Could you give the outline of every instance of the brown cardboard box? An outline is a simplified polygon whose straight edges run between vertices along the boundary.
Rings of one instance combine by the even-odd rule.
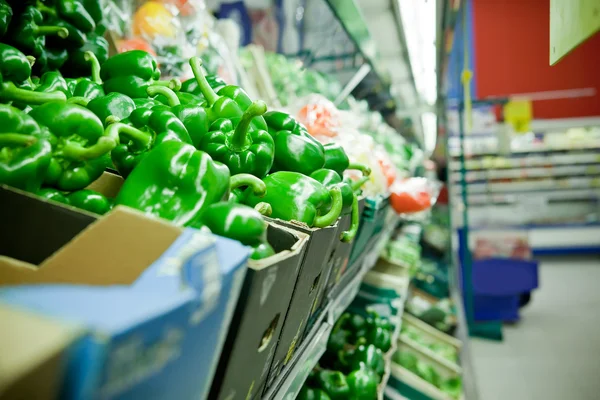
[[[2,327],[0,331],[0,400],[37,399],[51,400],[59,398],[67,359],[67,349],[85,332],[81,328],[46,318],[21,310],[5,306],[0,304],[0,319]]]
[[[228,335],[211,390],[210,399],[248,399],[262,393],[284,323],[301,264],[305,254],[308,235],[270,222],[268,232],[268,240],[278,254],[262,260],[248,260],[248,270]]]

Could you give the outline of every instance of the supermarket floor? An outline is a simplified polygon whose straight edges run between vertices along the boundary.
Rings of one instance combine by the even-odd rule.
[[[541,258],[540,287],[533,295],[531,303],[523,309],[521,322],[512,326],[504,326],[504,342],[495,342],[472,338],[471,345],[472,364],[475,372],[480,400],[550,400],[567,399],[588,400],[600,398],[600,292],[600,257],[580,258]]]

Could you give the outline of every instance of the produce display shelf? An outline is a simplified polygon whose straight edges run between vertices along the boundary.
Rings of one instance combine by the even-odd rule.
[[[596,150],[600,149],[600,142],[596,142],[578,146],[553,147],[541,146],[524,146],[518,149],[511,150],[511,154],[532,154],[541,153],[564,152],[584,151],[588,151],[593,149]],[[476,157],[494,155],[498,153],[498,148],[490,148],[484,151],[470,152],[465,153],[465,157]],[[450,156],[456,158],[460,156],[460,149],[449,151]]]
[[[476,384],[476,377],[472,362],[469,337],[469,327],[466,318],[465,311],[463,307],[464,303],[462,297],[457,289],[458,288],[451,288],[451,296],[456,307],[457,328],[455,332],[455,337],[461,341],[462,345],[460,351],[460,364],[462,371],[462,379],[463,399],[474,400],[478,400],[479,396]]]
[[[516,194],[527,192],[527,193],[536,192],[551,192],[576,189],[583,189],[600,188],[600,177],[572,177],[568,178],[520,180],[515,182],[474,183],[467,187],[468,194],[491,193]],[[457,187],[457,192],[461,193],[463,188]]]
[[[600,154],[592,152],[587,153],[567,154],[559,154],[524,156],[520,155],[512,158],[510,156],[504,157],[493,157],[481,159],[470,160],[466,160],[465,166],[468,171],[491,170],[504,170],[512,168],[526,168],[563,165],[595,164],[600,163]],[[460,162],[453,161],[449,165],[452,171],[460,171]]]
[[[573,200],[586,201],[597,201],[600,197],[600,190],[591,190],[577,190],[549,192],[534,192],[543,196],[546,201],[552,202],[575,201]],[[468,197],[469,207],[475,207],[491,205],[497,205],[512,204],[520,202],[523,200],[523,193],[518,195],[512,194],[497,194],[486,193],[482,194],[470,194]],[[463,200],[457,195],[453,195],[452,200],[455,204],[459,204]]]
[[[396,225],[397,219],[386,225],[378,241],[368,247],[349,269],[350,273],[344,276],[332,291],[330,299],[313,327],[288,365],[274,383],[271,389],[262,397],[266,400],[295,399],[307,377],[325,351],[328,338],[334,323],[355,298],[359,290],[364,275],[374,266],[379,254],[389,239]]]
[[[496,179],[520,179],[550,177],[582,176],[592,176],[600,174],[600,165],[596,164],[594,165],[578,165],[543,167],[534,167],[523,169],[488,170],[467,172],[466,177],[467,182],[473,183]],[[452,182],[457,183],[460,179],[460,172],[452,173]]]
[[[393,333],[391,339],[392,346],[386,358],[385,363],[386,363],[384,375],[380,384],[379,387],[383,389],[378,391],[378,400],[384,400],[385,390],[391,374],[391,368],[392,360],[393,356],[397,349],[397,344],[402,326],[402,318],[404,310],[404,306],[406,301],[407,293],[404,293],[402,296],[398,305],[398,310],[397,314],[393,318],[392,323],[394,324],[395,328]]]

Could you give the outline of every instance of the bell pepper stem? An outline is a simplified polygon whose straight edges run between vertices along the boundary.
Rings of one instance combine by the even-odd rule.
[[[93,52],[87,50],[84,54],[84,59],[91,64],[91,77],[93,82],[97,84],[103,84],[100,74],[101,69],[100,64],[96,56]]]
[[[202,70],[202,62],[200,58],[196,57],[192,57],[189,61],[192,70],[200,90],[202,94],[206,100],[209,107],[213,105],[220,97],[212,88],[208,82]]]
[[[168,101],[168,106],[172,107],[180,105],[180,101],[174,91],[168,87],[163,86],[159,85],[152,85],[147,88],[147,94],[150,96],[162,95],[166,97]]]
[[[356,195],[354,195],[353,198],[351,216],[351,224],[349,230],[343,232],[340,237],[340,241],[347,243],[352,242],[356,235],[358,231],[359,223],[359,217],[358,200]]]
[[[363,176],[369,176],[371,173],[371,168],[363,164],[357,163],[350,163],[348,167],[346,169],[358,170],[362,172]]]
[[[38,27],[34,29],[34,35],[37,36],[43,36],[56,35],[63,39],[68,37],[69,33],[67,29],[63,27],[53,26],[38,26]]]
[[[78,143],[69,141],[59,150],[55,152],[55,155],[63,157],[71,160],[80,161],[96,159],[108,153],[117,146],[117,141],[114,137],[106,136],[101,136],[93,146],[85,147]]]
[[[6,146],[8,147],[13,146],[26,147],[35,144],[37,141],[37,137],[30,135],[15,133],[2,133],[0,136],[0,146]]]
[[[262,215],[269,217],[272,213],[272,208],[270,204],[265,202],[260,202],[253,208],[257,211]]]
[[[238,152],[244,149],[249,126],[253,118],[262,115],[266,112],[267,108],[266,104],[262,101],[258,100],[253,102],[244,112],[235,130],[230,139],[230,149]]]
[[[341,191],[339,187],[334,187],[328,192],[332,198],[332,205],[328,213],[324,215],[316,217],[313,225],[316,227],[321,228],[329,226],[335,222],[338,218],[342,210],[343,201]]]
[[[253,191],[254,195],[259,197],[263,197],[266,193],[266,186],[264,182],[260,179],[250,174],[242,173],[231,176],[230,181],[230,191],[242,186],[246,186],[250,187]]]
[[[124,136],[128,140],[132,141],[141,148],[145,148],[149,146],[151,142],[152,138],[150,134],[142,131],[132,126],[122,123],[118,122],[114,122],[109,125],[105,130],[106,136],[113,137],[118,137],[122,143],[121,137]]]
[[[17,88],[12,82],[5,82],[0,91],[0,98],[7,101],[17,101],[33,105],[38,105],[53,101],[66,101],[67,99],[66,95],[62,92],[58,91],[50,92],[34,92],[34,91]]]
[[[353,192],[356,191],[361,188],[363,184],[367,182],[369,180],[369,176],[365,176],[356,181],[352,181],[351,185],[350,185]]]
[[[56,10],[52,8],[47,6],[41,1],[38,0],[36,3],[35,8],[37,8],[41,13],[49,15],[53,17],[57,17],[57,14]]]
[[[84,97],[78,96],[73,96],[75,97],[68,98],[67,101],[69,103],[77,104],[83,106],[83,107],[87,107],[87,105],[89,102],[89,100]]]
[[[35,64],[36,58],[32,56],[28,55],[30,56],[26,56],[27,59],[31,67]]]
[[[152,86],[162,86],[167,87],[172,90],[177,92],[181,89],[181,85],[182,85],[180,80],[175,78],[173,78],[169,80],[158,80],[154,82],[153,82]]]

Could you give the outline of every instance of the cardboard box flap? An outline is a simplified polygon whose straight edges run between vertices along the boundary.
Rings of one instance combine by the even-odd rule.
[[[0,285],[43,283],[63,283],[97,285],[132,284],[142,272],[165,252],[181,233],[182,229],[159,219],[150,218],[137,211],[124,207],[117,207],[108,214],[90,225],[41,264],[39,270],[34,272],[22,267],[22,263],[6,258],[0,258]]]
[[[63,350],[70,343],[82,333],[80,328],[55,321],[23,311],[0,305],[0,317],[3,327],[0,331],[0,398],[6,398],[3,396],[19,395],[27,397],[26,393],[43,393],[50,398],[57,394],[61,381],[60,364],[61,360],[57,357]],[[39,387],[35,389],[26,387],[32,384],[45,386],[41,391]]]

